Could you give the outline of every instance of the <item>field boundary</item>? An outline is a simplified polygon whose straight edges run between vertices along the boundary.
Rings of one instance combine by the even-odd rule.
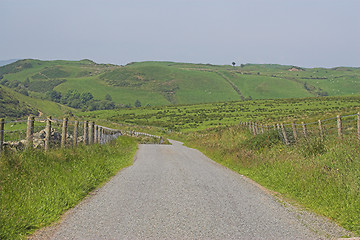
[[[0,157],[8,149],[16,151],[24,149],[44,149],[46,153],[50,148],[54,148],[58,147],[62,148],[69,147],[75,147],[79,145],[106,144],[122,135],[135,136],[145,136],[158,138],[160,143],[163,141],[161,137],[145,133],[133,131],[124,131],[116,129],[113,129],[99,125],[96,125],[94,121],[71,121],[67,118],[61,119],[54,119],[50,116],[46,118],[47,119],[30,116],[25,120],[5,121],[4,119],[0,119]]]
[[[338,115],[334,117],[323,120],[319,120],[316,122],[305,123],[305,122],[298,123],[292,122],[287,124],[281,123],[270,125],[265,125],[253,122],[241,122],[240,125],[246,128],[255,136],[259,134],[263,134],[268,131],[273,130],[278,131],[284,144],[289,145],[296,142],[301,138],[307,138],[311,136],[317,136],[321,138],[321,140],[328,136],[337,136],[338,140],[343,140],[344,135],[351,136],[356,136],[360,142],[360,112],[356,113],[358,114],[346,115],[344,116]]]

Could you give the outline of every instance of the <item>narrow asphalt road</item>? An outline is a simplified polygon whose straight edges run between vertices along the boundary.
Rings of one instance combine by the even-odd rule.
[[[172,145],[140,145],[134,165],[120,172],[107,184],[68,213],[62,222],[52,231],[50,239],[253,239],[322,239],[299,222],[296,216],[272,197],[253,184],[248,181],[242,176],[215,163],[196,150],[185,147],[174,141]]]

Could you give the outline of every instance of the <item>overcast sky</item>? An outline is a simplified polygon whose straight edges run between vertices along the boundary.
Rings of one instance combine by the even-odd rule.
[[[102,63],[125,64],[131,62],[154,60],[198,63],[229,64],[234,61],[238,64],[245,63],[276,63],[309,67],[360,66],[360,0],[0,0],[0,60],[24,58],[78,60],[87,58]]]

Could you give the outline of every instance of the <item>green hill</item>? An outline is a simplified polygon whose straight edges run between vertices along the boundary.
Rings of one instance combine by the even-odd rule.
[[[70,115],[77,112],[77,110],[51,101],[25,96],[6,87],[0,85],[0,118],[5,118],[9,119],[22,118],[29,115],[40,116],[52,116],[57,117],[65,115]]]
[[[97,64],[90,60],[72,61],[44,61],[27,59],[18,61],[0,68],[0,84],[9,87],[22,94],[38,98],[46,98],[66,105],[85,110],[111,109],[128,106],[133,106],[136,100],[140,100],[142,106],[149,105],[155,106],[173,104],[186,104],[258,99],[292,98],[326,96],[343,96],[358,95],[360,91],[360,69],[343,67],[329,69],[321,68],[304,68],[272,64],[244,64],[240,66],[200,64],[165,62],[148,62],[132,63],[125,66],[120,66],[108,64]],[[90,99],[85,99],[86,94],[91,94]]]

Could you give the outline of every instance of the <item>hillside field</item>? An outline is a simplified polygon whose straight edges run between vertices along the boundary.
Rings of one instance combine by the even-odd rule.
[[[157,106],[173,104],[189,104],[261,99],[299,98],[325,96],[355,96],[360,94],[360,68],[339,67],[330,69],[320,68],[305,68],[272,64],[243,64],[239,66],[162,62],[147,62],[131,63],[125,66],[106,64],[97,64],[90,60],[72,61],[44,61],[27,59],[18,61],[0,68],[0,83],[16,90],[34,97],[46,97],[48,92],[55,91],[61,93],[63,97],[69,91],[75,90],[81,93],[91,93],[96,100],[104,100],[108,95],[118,106],[134,106],[135,101],[139,100],[142,106]]]

